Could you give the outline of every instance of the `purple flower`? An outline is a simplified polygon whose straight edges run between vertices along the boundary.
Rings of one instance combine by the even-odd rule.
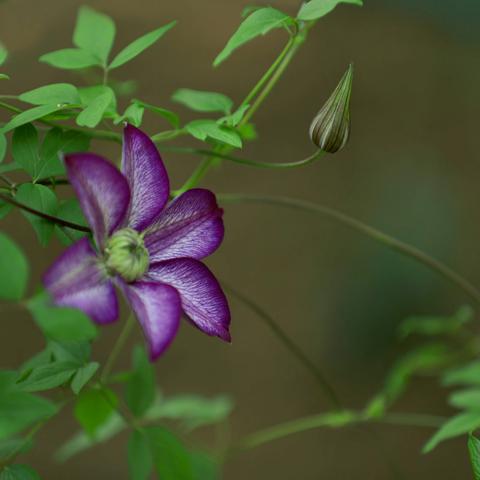
[[[135,127],[127,125],[124,132],[121,172],[102,157],[89,153],[67,155],[65,161],[68,177],[79,199],[81,207],[92,230],[96,246],[96,251],[86,237],[67,249],[45,274],[44,283],[57,305],[73,307],[83,311],[99,324],[107,324],[118,319],[118,303],[114,285],[121,290],[138,318],[149,346],[150,358],[155,359],[168,347],[177,332],[182,310],[194,325],[207,334],[229,341],[230,312],[226,298],[216,278],[200,260],[214,252],[222,241],[224,233],[222,214],[213,193],[204,189],[193,189],[184,193],[167,205],[170,190],[168,176],[158,151],[149,137]]]

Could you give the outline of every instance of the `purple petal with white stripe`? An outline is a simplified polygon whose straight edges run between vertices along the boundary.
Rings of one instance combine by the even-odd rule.
[[[131,192],[131,198],[127,222],[129,227],[141,231],[148,227],[159,214],[166,204],[169,196],[169,181],[167,173],[159,153],[151,139],[144,133],[131,125],[127,125],[124,130],[123,145],[122,170],[128,181]]]
[[[151,264],[147,277],[156,281],[172,286],[179,292],[182,306],[185,313],[198,328],[208,335],[217,336],[226,341],[230,341],[229,327],[230,321],[230,313],[227,300],[216,278],[204,264],[196,260],[188,258],[180,258]]]
[[[151,262],[183,257],[201,259],[213,253],[223,241],[224,229],[222,217],[223,211],[217,204],[215,195],[207,189],[193,189],[186,192],[177,198],[163,211],[158,219],[147,231],[145,238],[145,245],[149,251]]]
[[[168,285],[158,283],[141,281],[131,284],[123,284],[122,287],[128,300],[142,327],[147,343],[149,347],[150,357],[152,361],[162,354],[170,344],[174,338],[178,330],[181,314],[180,298],[178,292],[172,287]]]
[[[130,193],[127,181],[116,167],[100,156],[88,153],[66,155],[65,160],[68,177],[78,197],[82,209],[89,224],[92,229],[98,246],[103,247],[105,240],[120,224],[125,218],[130,198]]]
[[[115,321],[118,317],[118,304],[116,294],[112,283],[106,276],[100,264],[96,255],[87,238],[83,238],[66,250],[47,271],[43,278],[44,285],[51,295],[56,305],[80,309],[97,323],[104,324]]]

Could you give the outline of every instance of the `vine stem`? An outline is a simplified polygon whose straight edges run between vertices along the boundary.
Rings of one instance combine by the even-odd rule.
[[[461,289],[480,306],[480,291],[466,279],[462,276],[443,263],[417,248],[370,226],[337,210],[327,206],[293,198],[278,196],[270,196],[250,194],[219,194],[218,197],[221,201],[229,203],[257,203],[281,206],[293,209],[312,212],[322,215],[351,228],[392,249],[421,263],[442,276]]]
[[[244,295],[222,281],[222,284],[226,291],[246,305],[250,309],[257,314],[289,351],[313,376],[323,392],[335,409],[341,409],[341,403],[333,388],[323,372],[313,363],[297,344],[293,341],[264,309]]]
[[[116,342],[111,351],[106,361],[100,376],[100,381],[102,384],[105,383],[113,368],[118,357],[125,345],[129,337],[135,323],[133,314],[130,314],[127,319],[125,323],[121,332],[117,338]]]

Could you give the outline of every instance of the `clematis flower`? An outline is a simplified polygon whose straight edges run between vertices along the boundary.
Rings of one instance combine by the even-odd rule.
[[[65,251],[44,275],[44,284],[57,305],[81,309],[98,324],[108,324],[118,319],[119,311],[115,286],[123,293],[139,321],[148,344],[151,360],[157,358],[170,344],[178,329],[182,311],[194,325],[206,334],[230,341],[229,327],[230,313],[226,298],[217,280],[201,260],[215,251],[222,241],[224,233],[222,214],[213,193],[204,189],[190,189],[168,204],[170,188],[168,176],[158,151],[148,136],[133,126],[127,125],[124,130],[121,172],[104,158],[91,153],[72,154],[65,157],[67,175],[78,197],[81,207],[92,230],[95,248],[88,238],[83,238]]]

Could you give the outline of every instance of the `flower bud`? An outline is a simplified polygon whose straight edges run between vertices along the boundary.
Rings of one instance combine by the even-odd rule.
[[[142,277],[149,267],[149,257],[148,250],[145,248],[142,236],[134,230],[129,228],[125,228],[118,231],[113,234],[108,241],[105,248],[105,264],[107,269],[110,274],[118,274],[127,282],[132,282]]]
[[[353,64],[351,64],[332,94],[325,104],[313,120],[309,131],[312,142],[322,150],[330,153],[334,153],[342,149],[346,144],[349,138],[350,130],[350,115],[349,106],[352,88],[353,70]]]

